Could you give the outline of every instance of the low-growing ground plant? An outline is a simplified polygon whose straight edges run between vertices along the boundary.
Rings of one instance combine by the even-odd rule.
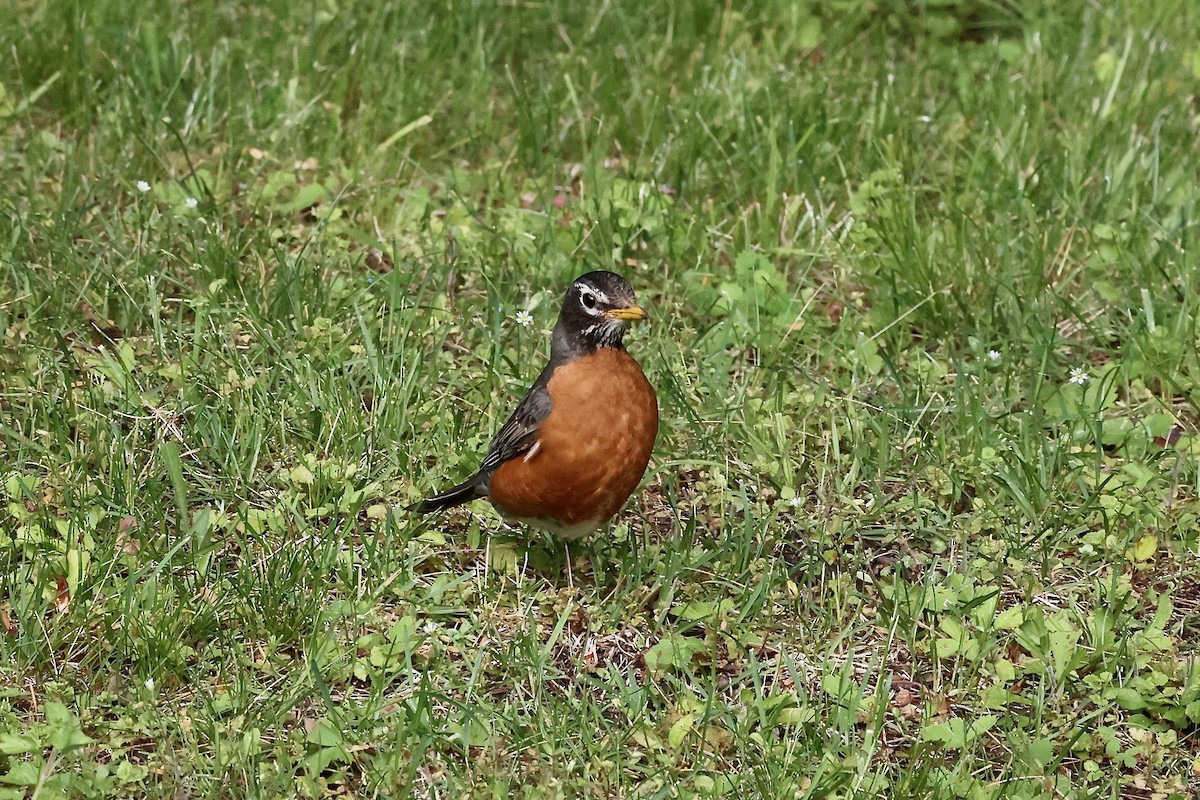
[[[422,797],[1185,798],[1200,792],[1200,559],[1197,452],[1200,19],[1187,0],[751,2],[337,3],[19,0],[0,10],[0,797]],[[473,469],[492,432],[543,365],[559,299],[571,278],[593,268],[627,276],[653,318],[627,340],[659,392],[663,427],[644,486],[614,526],[572,549],[570,584],[559,544],[505,525],[484,502],[435,518],[410,518],[403,506]]]

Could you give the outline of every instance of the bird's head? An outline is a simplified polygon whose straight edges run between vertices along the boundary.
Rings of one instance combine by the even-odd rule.
[[[553,349],[566,353],[591,351],[601,347],[622,348],[625,329],[631,321],[648,319],[647,313],[638,303],[632,287],[624,278],[612,272],[594,271],[581,276],[574,281],[565,296],[561,313],[554,332]]]

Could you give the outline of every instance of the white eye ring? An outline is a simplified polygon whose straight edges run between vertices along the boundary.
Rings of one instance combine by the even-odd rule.
[[[601,293],[589,286],[581,283],[576,285],[579,291],[580,297],[580,302],[586,312],[594,316],[599,313],[597,306],[601,302],[605,301],[606,297]]]

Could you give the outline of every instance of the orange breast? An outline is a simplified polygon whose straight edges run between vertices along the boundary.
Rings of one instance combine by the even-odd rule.
[[[573,527],[594,522],[597,526],[613,516],[636,488],[646,469],[658,429],[658,407],[655,393],[636,361],[623,350],[604,348],[558,367],[547,386],[553,406],[550,415],[539,429],[537,446],[529,460],[520,457],[504,463],[491,475],[489,497],[500,512],[510,517],[551,522],[557,527]]]

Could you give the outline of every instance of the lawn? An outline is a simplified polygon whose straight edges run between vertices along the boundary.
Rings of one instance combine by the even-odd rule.
[[[1024,798],[1192,798],[1200,789],[1200,330],[1200,11],[1192,0],[866,0],[446,2],[11,0],[0,11],[0,799],[33,797]],[[565,554],[559,543],[506,525],[484,501],[430,518],[405,514],[407,503],[471,474],[494,431],[542,368],[562,294],[575,276],[595,268],[624,274],[652,316],[626,340],[658,391],[663,424],[644,486],[610,527]]]

